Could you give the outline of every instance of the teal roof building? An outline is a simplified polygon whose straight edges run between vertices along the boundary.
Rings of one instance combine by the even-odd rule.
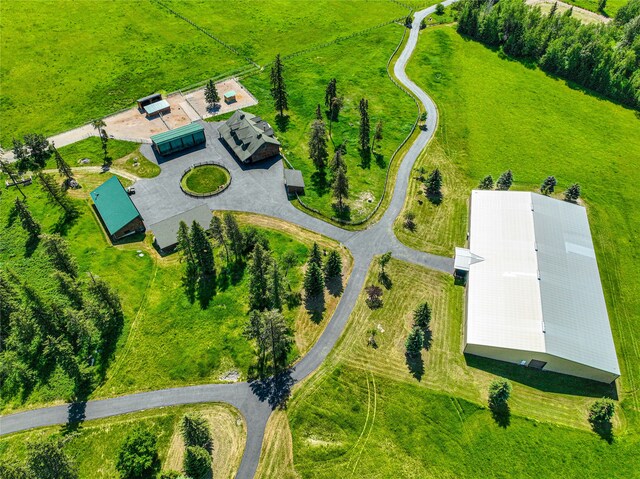
[[[196,121],[190,124],[151,136],[152,145],[160,155],[169,155],[192,147],[206,142],[206,138],[204,132],[204,127]]]
[[[104,226],[112,240],[117,240],[125,236],[138,232],[144,231],[145,227],[139,212],[117,177],[113,176],[90,193],[92,199]]]

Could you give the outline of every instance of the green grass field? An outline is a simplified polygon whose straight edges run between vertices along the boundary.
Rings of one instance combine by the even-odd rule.
[[[42,428],[14,434],[0,438],[0,460],[22,460],[26,451],[26,443],[53,434],[67,435],[69,439],[64,449],[77,464],[80,479],[103,479],[120,477],[115,467],[119,447],[130,432],[139,425],[148,428],[157,436],[158,451],[162,469],[181,470],[180,459],[183,447],[179,432],[179,421],[186,412],[198,411],[209,419],[214,440],[213,464],[214,478],[232,478],[237,470],[246,438],[246,428],[242,416],[236,409],[224,404],[205,404],[201,405],[163,408],[143,412],[84,422],[74,431],[57,426]]]
[[[564,0],[568,3],[597,13],[601,13],[598,8],[599,0]],[[607,0],[607,4],[604,10],[604,15],[608,17],[615,17],[615,15],[620,8],[626,4],[628,0]]]
[[[143,242],[140,236],[114,247],[108,242],[89,204],[87,192],[107,179],[112,174],[82,173],[77,179],[85,187],[72,193],[82,214],[73,224],[62,225],[59,220],[62,213],[47,203],[36,183],[24,188],[32,214],[42,225],[45,232],[59,231],[67,238],[83,272],[90,270],[107,280],[120,294],[125,314],[125,326],[117,345],[113,361],[105,376],[93,391],[92,397],[104,397],[129,392],[189,384],[219,381],[221,375],[229,371],[237,371],[245,378],[254,358],[252,347],[242,334],[247,315],[247,276],[241,268],[233,278],[218,275],[217,291],[206,309],[202,309],[197,301],[191,303],[181,285],[183,267],[177,254],[160,257],[150,243],[150,236]],[[50,269],[40,245],[30,257],[25,252],[26,235],[18,221],[9,224],[10,209],[17,191],[12,189],[3,193],[0,202],[0,223],[3,229],[0,251],[0,268],[10,268],[36,288],[46,294],[55,288]],[[268,238],[275,257],[279,257],[286,251],[294,251],[299,263],[288,271],[288,279],[293,290],[299,289],[302,278],[302,266],[314,240],[324,247],[336,248],[337,244],[317,235],[295,228],[283,229],[279,223],[263,222],[259,228]],[[70,399],[73,384],[58,370],[47,383],[36,387],[29,398],[3,397],[0,407],[6,411]],[[285,310],[285,315],[297,332],[292,359],[309,348],[324,328],[326,321],[312,322],[306,309],[302,306]],[[323,318],[329,317],[339,298],[328,295]],[[223,269],[224,253],[219,247],[216,252],[218,270]],[[346,272],[351,261],[345,249],[341,248]],[[252,217],[242,218],[242,225],[253,225]]]
[[[205,165],[194,168],[182,178],[183,187],[184,187],[190,191],[197,193],[209,193],[215,191],[229,182],[230,177],[226,170],[214,165]]]
[[[302,201],[329,217],[336,216],[336,212],[332,206],[334,202],[328,185],[320,183],[314,174],[315,169],[308,155],[307,146],[310,126],[314,120],[315,108],[319,102],[324,110],[324,91],[329,80],[333,77],[337,78],[338,94],[344,96],[344,107],[338,122],[334,122],[332,128],[333,141],[337,145],[345,142],[347,146],[346,160],[350,187],[350,218],[355,221],[363,218],[373,210],[382,193],[389,160],[393,152],[410,131],[418,112],[412,99],[393,84],[388,77],[386,70],[387,61],[402,38],[403,27],[394,24],[371,31],[365,36],[356,37],[307,54],[296,57],[285,62],[289,99],[288,123],[285,128],[279,127],[269,94],[269,78],[267,73],[246,78],[243,84],[262,101],[250,110],[268,120],[276,129],[276,134],[283,147],[283,152],[295,168],[301,169],[305,179],[306,193]],[[379,119],[383,122],[383,139],[370,162],[363,162],[358,150],[359,101],[363,96],[368,99],[372,130]],[[330,156],[333,156],[333,147],[329,141]]]
[[[616,439],[611,445],[590,431],[586,418],[588,406],[594,398],[605,394],[607,388],[592,382],[551,374],[534,374],[519,367],[462,356],[461,348],[463,288],[454,285],[451,276],[394,260],[387,267],[393,287],[383,293],[383,308],[371,311],[365,303],[365,293],[361,294],[340,342],[318,372],[296,390],[287,410],[288,420],[273,422],[266,436],[279,447],[265,450],[262,477],[376,477],[615,477],[632,477],[639,463],[635,451],[640,444],[640,438],[634,425],[637,417],[635,410],[619,409],[615,429]],[[418,380],[408,369],[404,356],[404,341],[411,327],[412,311],[424,299],[432,305],[431,344],[422,354],[424,371]],[[496,374],[511,377],[514,388],[510,401],[511,415],[509,427],[504,428],[495,423],[486,405],[486,387]],[[378,328],[376,349],[366,346],[371,328]],[[376,283],[377,266],[369,272],[367,284]],[[287,464],[286,458],[292,454],[293,460]],[[285,441],[290,428],[291,439]]]

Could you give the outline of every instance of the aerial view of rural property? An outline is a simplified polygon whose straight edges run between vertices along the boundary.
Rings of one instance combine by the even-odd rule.
[[[640,0],[0,0],[0,479],[640,479]]]

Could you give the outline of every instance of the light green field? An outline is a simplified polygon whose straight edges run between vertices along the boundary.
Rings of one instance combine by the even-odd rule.
[[[246,440],[246,427],[240,413],[235,409],[225,404],[204,404],[204,405],[172,407],[83,422],[77,429],[54,426],[14,434],[0,438],[0,460],[19,461],[24,458],[27,443],[52,434],[68,435],[69,439],[65,446],[65,451],[75,461],[81,479],[103,479],[120,477],[115,467],[119,447],[129,433],[139,426],[149,428],[157,438],[158,453],[162,469],[181,470],[181,463],[175,460],[181,455],[182,443],[179,432],[179,423],[183,413],[196,411],[204,415],[209,421],[214,440],[213,465],[215,478],[232,478],[237,470]]]
[[[563,0],[567,3],[598,13],[603,14],[598,9],[599,0]],[[628,0],[607,0],[607,5],[604,10],[604,15],[608,17],[615,17],[615,15],[620,8],[626,4]]]
[[[245,86],[262,101],[250,110],[260,115],[274,125],[277,137],[283,146],[283,152],[294,167],[302,171],[306,186],[303,202],[329,217],[336,216],[329,187],[318,182],[314,175],[315,169],[308,155],[307,145],[310,127],[315,118],[315,108],[319,102],[324,112],[324,94],[327,83],[333,77],[337,78],[338,94],[344,96],[344,106],[338,122],[334,122],[332,128],[333,141],[337,145],[346,140],[347,148],[346,159],[350,189],[350,220],[357,221],[370,213],[380,199],[390,158],[393,152],[410,131],[417,114],[417,109],[412,99],[394,85],[388,77],[385,66],[402,37],[403,27],[394,24],[371,31],[365,36],[356,37],[285,61],[285,77],[288,87],[289,99],[288,124],[285,129],[277,126],[276,115],[269,94],[269,72],[243,80]],[[368,164],[364,164],[358,150],[359,113],[358,104],[362,97],[368,98],[372,130],[379,119],[383,122],[383,140]],[[333,156],[334,148],[329,140],[329,156]]]
[[[228,173],[224,169],[214,165],[204,165],[193,169],[182,178],[183,186],[190,191],[197,193],[209,193],[215,191],[224,185],[227,184],[230,178]]]

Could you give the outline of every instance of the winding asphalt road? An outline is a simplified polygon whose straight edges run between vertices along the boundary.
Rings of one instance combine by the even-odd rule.
[[[273,410],[294,384],[302,380],[318,368],[338,340],[363,286],[369,266],[374,256],[390,251],[399,259],[449,273],[453,271],[453,260],[413,250],[399,242],[392,231],[394,221],[402,209],[414,163],[431,138],[437,125],[437,109],[432,100],[406,76],[405,68],[417,44],[420,21],[435,11],[435,7],[430,7],[415,14],[412,30],[406,45],[394,67],[396,78],[419,99],[428,113],[427,128],[421,131],[405,156],[399,168],[390,204],[380,221],[363,231],[346,231],[307,215],[290,204],[285,197],[254,202],[245,210],[278,217],[338,240],[348,247],[354,259],[354,266],[336,311],[316,344],[289,372],[278,377],[252,383],[216,384],[166,389],[77,404],[70,404],[32,410],[0,417],[0,436],[32,428],[107,417],[154,408],[206,402],[225,402],[235,407],[244,415],[247,426],[247,440],[237,478],[253,478],[259,462],[265,426]],[[214,204],[215,209],[243,209],[244,205],[234,202],[229,205]],[[458,0],[446,0],[443,5],[448,5]]]

